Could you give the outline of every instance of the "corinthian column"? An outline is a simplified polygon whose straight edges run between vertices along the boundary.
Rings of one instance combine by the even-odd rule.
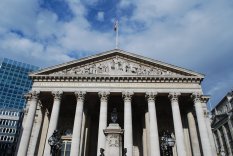
[[[213,133],[211,128],[211,124],[210,119],[208,113],[207,107],[206,104],[208,101],[210,97],[208,96],[202,96],[201,100],[202,104],[203,111],[205,119],[206,126],[208,134],[209,140],[211,147],[213,156],[217,156],[216,147],[214,142]]]
[[[42,122],[42,104],[38,102],[39,104],[37,105],[37,109],[36,113],[37,115],[34,120],[34,123],[32,131],[30,140],[28,149],[27,154],[28,155],[35,155],[36,148],[37,144],[40,131]]]
[[[38,101],[38,93],[34,91],[34,92],[29,93],[27,97],[28,97],[29,109],[27,115],[27,117],[25,125],[23,129],[22,137],[20,143],[18,152],[18,156],[26,156],[28,148],[30,138],[34,121],[35,115],[36,110]]]
[[[229,129],[232,139],[233,139],[233,125],[231,119],[232,121],[232,117],[233,113],[229,113],[228,119],[228,123]]]
[[[201,99],[201,95],[198,93],[193,94],[192,96],[194,100],[195,109],[197,118],[199,131],[201,142],[202,147],[204,156],[213,156],[212,151],[211,145],[209,139],[208,133],[205,121],[204,112],[202,106]]]
[[[228,136],[227,131],[224,125],[222,125],[223,132],[226,144],[228,152],[228,156],[232,156],[233,152],[232,154],[231,144],[230,144]]]
[[[105,148],[105,144],[106,140],[103,130],[107,128],[107,114],[108,102],[107,104],[108,100],[109,92],[99,92],[100,100],[100,105],[99,126],[98,137],[97,156],[98,156],[102,153],[100,153],[100,148],[102,148],[106,150]]]
[[[71,152],[70,156],[78,156],[80,148],[79,149],[80,144],[81,132],[82,119],[83,111],[84,100],[85,96],[85,92],[75,92],[76,100],[77,98],[76,110],[74,124],[73,128],[72,141],[71,148]]]
[[[177,150],[178,156],[187,156],[186,154],[185,143],[183,131],[183,127],[182,124],[180,111],[179,107],[178,98],[180,94],[178,93],[171,93],[170,92],[169,97],[171,101],[171,105],[172,109],[173,120],[175,132],[175,136],[176,140]]]
[[[45,149],[44,154],[45,156],[49,156],[50,154],[50,145],[48,144],[48,140],[52,135],[54,131],[55,129],[56,131],[59,116],[60,106],[61,102],[62,92],[58,91],[56,92],[52,92],[52,93],[54,97],[54,99],[52,111],[51,113],[49,126],[47,134],[47,138],[45,144]]]
[[[187,116],[189,128],[190,140],[191,140],[192,152],[193,156],[201,156],[199,144],[198,138],[196,125],[194,115],[193,117],[193,112],[191,111],[187,113]]]
[[[155,97],[157,94],[158,93],[154,93],[150,92],[151,93],[146,93],[146,95],[148,102],[149,119],[150,127],[150,147],[153,147],[151,148],[150,149],[150,156],[157,156],[157,155],[159,156],[160,154],[159,137],[158,132],[157,119],[156,112],[155,101]]]
[[[124,148],[127,148],[127,156],[133,156],[133,138],[132,121],[132,113],[131,102],[131,98],[133,94],[134,93],[128,92],[124,92],[122,93],[124,100]]]

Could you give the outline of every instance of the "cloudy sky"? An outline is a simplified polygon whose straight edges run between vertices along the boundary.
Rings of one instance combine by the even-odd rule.
[[[214,106],[229,91],[233,88],[233,0],[0,0],[0,57],[5,57],[32,64],[42,67],[50,66],[101,52],[115,48],[113,25],[115,17],[119,19],[119,43],[120,49],[131,52],[196,71],[206,75],[203,85],[204,93],[212,96],[209,105]]]

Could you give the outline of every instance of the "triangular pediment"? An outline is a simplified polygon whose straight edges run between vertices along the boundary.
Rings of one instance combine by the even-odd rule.
[[[41,70],[34,73],[30,74],[31,77],[38,75],[62,76],[93,76],[91,75],[99,76],[97,75],[106,76],[173,76],[177,77],[184,76],[189,76],[202,78],[205,77],[201,74],[175,66],[158,61],[141,56],[116,49],[102,53],[85,58],[73,61]]]

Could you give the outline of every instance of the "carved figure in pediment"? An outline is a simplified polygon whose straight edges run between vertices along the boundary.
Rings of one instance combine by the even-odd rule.
[[[81,68],[81,73],[84,74],[90,74],[90,68],[88,66],[84,66],[86,67]]]
[[[143,66],[140,65],[137,71],[137,74],[140,75],[148,75],[148,69]]]
[[[102,63],[100,63],[97,69],[98,71],[98,73],[103,73],[108,72],[108,66],[106,64]]]
[[[80,67],[76,67],[78,68],[75,68],[74,72],[75,70],[75,74],[82,74],[82,71]]]
[[[114,58],[116,59],[113,59],[115,68],[115,70],[118,70],[118,65],[119,61],[118,58]]]
[[[153,68],[151,74],[152,75],[161,75],[161,73],[160,69],[156,68]]]
[[[117,64],[118,70],[123,71],[124,66],[123,68],[123,62],[122,61],[118,61]]]
[[[89,69],[89,73],[92,74],[96,74],[96,64],[91,64],[93,65],[90,65]]]
[[[137,73],[138,69],[138,67],[134,66],[132,66],[131,69],[131,73]]]
[[[115,70],[116,69],[114,60],[115,59],[111,60],[110,64],[111,68],[111,70]]]
[[[71,69],[67,69],[69,70],[65,70],[62,72],[69,74],[75,74],[75,70]]]
[[[127,61],[125,64],[125,72],[130,72],[130,65]]]

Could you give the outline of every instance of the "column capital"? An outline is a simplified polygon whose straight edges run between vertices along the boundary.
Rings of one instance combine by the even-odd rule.
[[[125,102],[126,101],[131,101],[132,97],[134,93],[132,92],[124,91],[123,93],[122,91],[122,96]]]
[[[44,114],[48,116],[50,115],[50,113],[48,109],[46,107],[44,110]]]
[[[149,101],[155,101],[155,99],[158,93],[156,92],[146,92],[146,95],[145,95],[149,103]]]
[[[102,92],[98,92],[98,94],[100,98],[101,101],[107,101],[110,93],[109,91],[100,91]]]
[[[178,102],[178,97],[182,94],[178,92],[172,92],[171,94],[170,92],[168,96],[172,103],[173,102]]]
[[[192,98],[194,103],[201,102],[202,93],[198,92],[196,92],[192,94],[191,97]]]
[[[38,102],[38,105],[40,110],[44,109],[44,108],[41,102]]]
[[[201,96],[201,102],[206,104],[209,100],[210,98],[210,96],[206,96],[205,95]]]
[[[60,100],[62,96],[63,92],[61,91],[52,91],[52,95],[54,96],[54,100]]]
[[[85,91],[76,91],[78,92],[74,92],[75,96],[76,96],[77,100],[81,100],[84,101],[86,93]]]
[[[31,91],[27,93],[23,96],[27,99],[25,100],[29,100],[28,101],[35,99],[36,101],[39,97],[39,92],[37,91]]]

